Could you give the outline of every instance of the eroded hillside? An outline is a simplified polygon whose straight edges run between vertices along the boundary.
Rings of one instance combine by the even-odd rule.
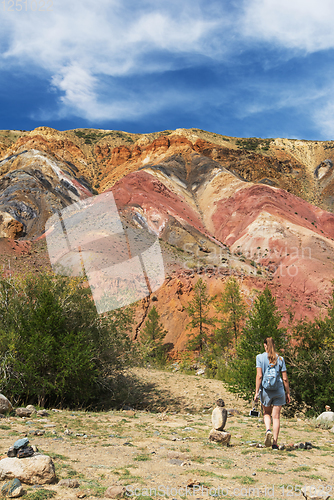
[[[331,210],[333,205],[331,195],[333,178],[334,142],[308,141],[281,139],[247,139],[227,137],[197,129],[180,129],[149,134],[133,134],[124,132],[89,129],[80,129],[65,131],[59,131],[43,126],[29,132],[19,131],[0,131],[0,149],[1,159],[25,150],[34,149],[52,154],[58,160],[73,163],[92,185],[96,189],[100,192],[111,186],[123,176],[151,162],[161,161],[161,156],[170,155],[179,147],[193,151],[210,158],[247,181],[260,182],[273,186],[280,187],[310,202]],[[5,174],[5,169],[1,168],[1,175]]]
[[[262,289],[269,283],[287,320],[292,310],[299,317],[315,317],[327,303],[333,278],[334,242],[333,190],[334,174],[333,166],[334,156],[333,142],[316,142],[281,139],[245,139],[226,137],[195,129],[170,131],[144,135],[113,131],[82,129],[60,132],[43,126],[31,132],[15,131],[0,131],[0,235],[6,238],[29,240],[43,237],[46,220],[73,203],[103,192],[112,191],[121,219],[159,238],[165,261],[166,282],[154,295],[155,304],[169,333],[167,341],[182,349],[187,337],[186,326],[188,319],[185,307],[193,293],[194,284],[200,275],[213,293],[220,294],[229,275],[238,276],[245,297],[250,304],[253,288]],[[138,303],[135,336],[139,334],[153,299],[152,294]],[[97,261],[104,245],[103,240],[98,249],[90,248],[92,262]]]

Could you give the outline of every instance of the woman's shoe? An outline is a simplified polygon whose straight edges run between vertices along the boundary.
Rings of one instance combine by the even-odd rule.
[[[269,428],[266,432],[265,439],[265,447],[270,447],[272,445],[273,435],[270,429]]]
[[[273,450],[278,450],[279,448],[277,444],[273,444],[272,447]]]

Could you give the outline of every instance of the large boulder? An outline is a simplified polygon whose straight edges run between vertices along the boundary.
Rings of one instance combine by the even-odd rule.
[[[32,485],[37,484],[50,484],[56,481],[55,467],[52,460],[49,456],[37,453],[36,452],[33,456],[25,458],[5,458],[0,461],[0,480],[7,480],[15,478],[19,479],[23,483]]]
[[[317,417],[317,422],[322,423],[330,423],[334,422],[334,412],[330,411],[326,411],[322,413]]]
[[[0,394],[0,414],[4,414],[12,410],[12,406],[9,400],[2,394]]]

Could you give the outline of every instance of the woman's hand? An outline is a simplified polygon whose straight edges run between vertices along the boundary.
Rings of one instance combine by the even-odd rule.
[[[259,394],[261,389],[262,375],[262,369],[259,367],[257,367],[256,384],[254,402],[256,404],[259,399]]]
[[[286,395],[286,402],[289,404],[291,402],[290,393],[289,383],[286,371],[282,372],[282,378]]]

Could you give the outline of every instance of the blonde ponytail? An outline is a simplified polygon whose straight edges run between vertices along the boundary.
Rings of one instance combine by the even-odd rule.
[[[267,346],[267,353],[270,365],[276,365],[277,359],[278,359],[278,355],[275,350],[275,346],[274,341],[272,337],[267,337],[264,342]]]

